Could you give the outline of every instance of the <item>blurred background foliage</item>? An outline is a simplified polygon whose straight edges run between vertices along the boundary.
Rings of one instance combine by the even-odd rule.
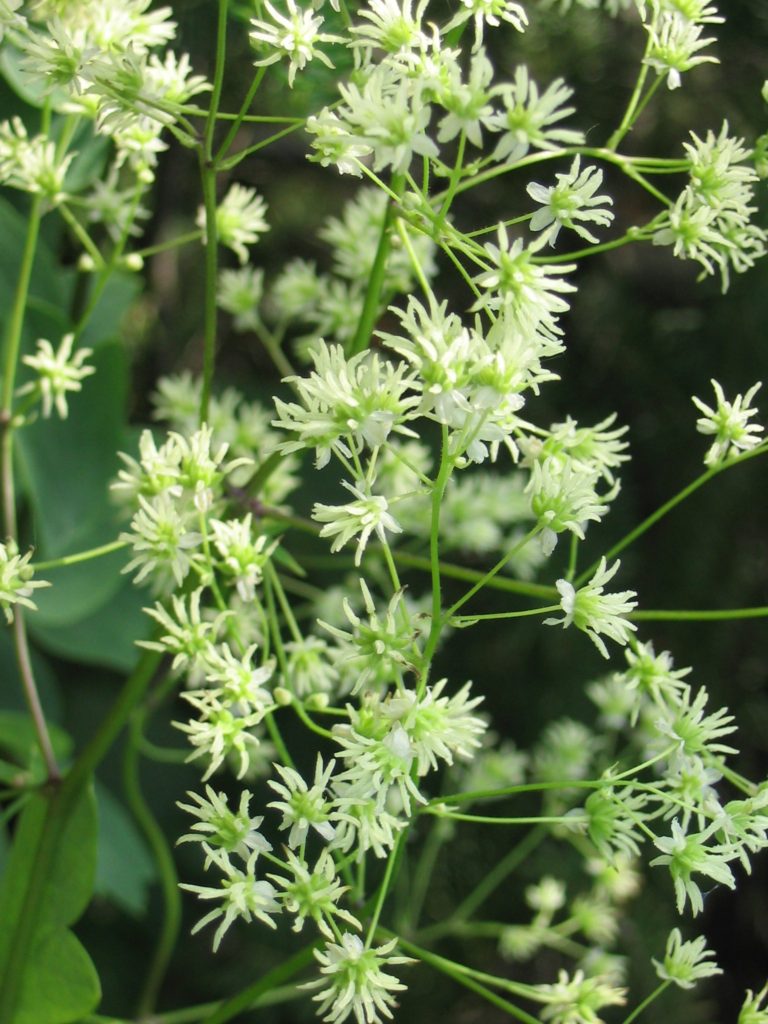
[[[567,351],[556,367],[563,380],[545,387],[535,413],[541,422],[572,416],[591,424],[613,412],[630,427],[632,462],[623,474],[623,490],[604,526],[590,531],[580,564],[586,565],[699,472],[706,441],[695,434],[691,394],[707,395],[712,375],[732,394],[767,376],[768,260],[734,282],[725,297],[714,278],[696,284],[696,268],[646,245],[584,259],[578,271],[579,291],[565,320]],[[131,447],[137,426],[149,421],[151,392],[159,374],[199,368],[202,346],[202,254],[194,245],[148,260],[143,279],[117,277],[83,342],[95,348],[98,374],[89,379],[69,421],[41,423],[24,433],[19,472],[25,487],[27,538],[43,557],[54,557],[113,538],[118,520],[105,488],[118,467],[115,451]],[[768,466],[757,459],[716,479],[623,554],[622,582],[638,591],[643,608],[720,608],[768,604]],[[140,611],[147,599],[119,576],[119,556],[68,570],[39,598],[40,614],[30,618],[45,707],[61,728],[60,747],[84,742],[109,706],[135,656],[132,641],[146,630]],[[584,637],[520,624],[501,629],[496,624],[453,635],[435,671],[478,683],[498,732],[526,749],[551,720],[571,716],[589,723],[593,715],[584,687],[607,666]],[[98,898],[76,930],[98,966],[105,992],[103,1012],[125,1013],[160,925],[161,906],[151,855],[125,807],[118,750],[105,766],[98,795],[101,821]],[[531,4],[529,32],[489,37],[493,59],[502,77],[524,61],[540,83],[562,75],[575,90],[576,122],[598,146],[614,129],[633,85],[643,40],[631,14],[616,20],[577,8],[566,15]],[[725,120],[750,143],[768,128],[768,113],[759,92],[768,71],[768,11],[762,4],[730,3],[717,48],[722,66],[704,65],[685,78],[680,91],[661,90],[624,146],[629,151],[677,156],[690,128],[702,136]],[[644,623],[639,634],[694,669],[692,677],[737,716],[742,755],[735,766],[749,777],[763,778],[768,766],[768,654],[765,619],[718,624]],[[359,185],[306,162],[307,138],[298,131],[238,167],[232,179],[256,186],[269,203],[271,229],[252,255],[269,280],[289,257],[302,256],[327,267],[330,257],[316,230]],[[675,1020],[703,1024],[734,1020],[745,988],[762,986],[768,963],[768,865],[764,856],[734,895],[717,891],[706,901],[703,923],[725,974],[690,1000],[671,993],[642,1018],[650,1024]],[[216,999],[242,987],[296,948],[293,935],[237,926],[212,958],[209,935],[188,936],[199,909],[185,900],[182,936],[159,1009]],[[36,268],[25,342],[62,331],[82,289],[69,241],[49,217]],[[507,831],[461,829],[443,849],[424,912],[437,921],[497,862],[511,843]],[[670,878],[654,872],[628,915],[620,946],[637,965],[630,977],[634,1003],[654,986],[649,956],[661,954],[672,919]],[[176,146],[162,160],[144,244],[152,246],[190,228],[201,196],[194,155]],[[502,1014],[423,970],[412,970],[398,1020],[493,1024]],[[266,400],[279,389],[278,377],[254,336],[235,333],[223,318],[218,378]],[[189,823],[175,805],[199,773],[181,764],[145,762],[141,768],[148,799],[166,835],[179,836]],[[335,98],[335,75],[313,65],[290,93],[276,69],[258,95],[259,112],[301,115]],[[507,175],[467,196],[458,217],[473,228],[514,215],[524,198],[525,178]],[[545,872],[568,875],[560,846],[543,848],[494,899],[494,917],[526,921],[522,889]],[[210,68],[215,5],[191,0],[176,5],[181,43],[200,70]],[[0,748],[27,751],[9,639],[0,633],[1,686]],[[0,202],[0,317],[8,305],[23,230],[20,214],[5,197]],[[518,971],[535,982],[551,980],[559,964],[554,954],[537,960],[535,970],[502,964],[491,942],[472,940],[471,954],[457,942],[445,950],[489,970]],[[247,33],[233,26],[224,108],[235,109],[250,79]],[[620,229],[653,215],[643,192],[618,175],[608,175]],[[311,1006],[291,1002],[238,1017],[273,1024],[312,1020]],[[182,746],[169,722],[181,709],[166,703],[148,729],[155,744]],[[438,290],[459,311],[471,304],[450,270],[439,277]],[[198,852],[182,845],[177,858],[180,877],[194,881],[201,873]],[[9,89],[0,98],[2,117],[25,109]],[[477,611],[500,607],[492,595],[478,600]],[[242,144],[255,142],[257,131],[242,129]],[[407,579],[416,593],[424,584],[415,574]]]

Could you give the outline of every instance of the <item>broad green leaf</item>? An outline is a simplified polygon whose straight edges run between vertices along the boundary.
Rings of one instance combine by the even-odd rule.
[[[16,711],[0,711],[0,749],[5,757],[13,758],[16,776],[20,775],[20,769],[31,773],[34,780],[42,782],[45,777],[37,736],[29,713]],[[48,729],[55,755],[59,761],[65,761],[71,752],[72,741],[66,732],[49,722]]]
[[[146,909],[149,886],[155,877],[154,863],[132,818],[121,803],[105,787],[97,785],[96,792],[99,814],[99,842],[95,892],[136,917],[142,916]]]
[[[10,308],[14,292],[27,229],[27,220],[7,199],[0,197],[0,237],[3,243],[0,247],[0,319],[4,322]],[[30,285],[32,298],[46,300],[59,310],[68,308],[72,277],[71,273],[62,271],[44,237],[39,237]]]
[[[64,927],[41,929],[32,945],[29,958],[29,967],[22,982],[19,1002],[14,1017],[14,1024],[71,1024],[94,1009],[99,1003],[101,991],[98,975],[90,957],[74,934]]]
[[[63,800],[63,789],[52,793],[35,795],[21,813],[0,891],[0,1013],[2,1024],[68,1024],[96,1007],[100,996],[98,979],[90,958],[67,928],[80,916],[91,897],[96,869],[97,833],[95,802],[92,791],[84,792],[71,808]]]
[[[57,625],[52,620],[34,616],[29,617],[28,626],[36,642],[52,654],[78,663],[95,665],[126,673],[132,670],[140,653],[135,641],[147,638],[151,630],[151,622],[141,609],[148,603],[148,595],[123,576],[120,588],[92,614],[76,622]]]
[[[83,391],[73,396],[71,415],[65,420],[39,420],[19,433],[19,454],[33,508],[34,526],[41,558],[53,558],[100,544],[118,535],[118,518],[109,496],[109,484],[118,469],[117,450],[121,441],[128,380],[127,360],[121,346],[108,343],[95,352],[92,361],[97,373],[83,381]],[[95,574],[101,559],[89,564]],[[83,614],[73,612],[69,621],[75,621]]]

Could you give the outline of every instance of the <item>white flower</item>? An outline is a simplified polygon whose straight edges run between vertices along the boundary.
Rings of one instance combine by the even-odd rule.
[[[392,1007],[396,1006],[395,992],[402,991],[407,987],[383,969],[389,966],[415,962],[411,958],[391,955],[398,941],[394,939],[382,946],[368,948],[357,935],[345,931],[339,942],[327,941],[323,950],[315,951],[315,956],[320,966],[320,973],[326,977],[302,986],[309,989],[328,986],[312,998],[319,1003],[318,1011],[327,1024],[340,1024],[353,1014],[357,1024],[382,1024],[382,1017],[392,1019]]]
[[[672,833],[670,837],[656,838],[655,845],[663,854],[650,862],[651,866],[668,865],[674,884],[678,914],[682,913],[688,898],[694,917],[703,910],[703,894],[692,876],[694,872],[702,874],[734,890],[736,883],[733,874],[727,863],[734,851],[730,845],[706,845],[707,841],[718,828],[718,822],[714,823],[702,832],[686,834],[676,819],[672,824]]]
[[[191,825],[191,832],[182,836],[177,843],[198,842],[216,849],[220,848],[229,854],[236,854],[247,860],[254,853],[272,850],[272,846],[259,831],[264,817],[252,817],[249,812],[249,805],[252,794],[246,790],[242,792],[238,811],[229,809],[227,796],[223,793],[217,793],[209,786],[205,787],[205,797],[190,791],[186,794],[194,802],[190,804],[177,803],[178,807],[199,819]],[[206,863],[206,869],[212,860],[209,850]]]
[[[472,309],[504,310],[510,327],[527,334],[537,334],[548,340],[554,340],[563,332],[558,323],[559,315],[570,308],[563,295],[576,291],[576,287],[565,280],[562,275],[575,271],[575,264],[557,265],[544,265],[534,262],[534,249],[525,247],[522,239],[517,239],[510,243],[505,225],[498,227],[498,244],[485,243],[485,257],[491,268],[477,275],[474,282],[487,293],[476,302]]]
[[[88,348],[81,348],[73,353],[74,333],[68,333],[63,337],[57,351],[47,339],[38,339],[36,354],[23,356],[22,361],[38,373],[38,379],[25,385],[18,390],[18,394],[33,393],[38,389],[42,400],[42,413],[45,418],[49,418],[54,406],[60,418],[64,419],[68,416],[67,394],[80,391],[82,387],[82,380],[95,372],[94,367],[82,364],[93,352]]]
[[[723,973],[713,960],[715,953],[705,948],[706,939],[702,936],[690,941],[683,942],[680,930],[676,928],[669,933],[663,964],[656,960],[652,960],[659,978],[673,982],[681,988],[691,989],[699,979]]]
[[[237,764],[236,778],[243,778],[249,770],[251,755],[257,752],[260,742],[260,738],[251,731],[263,721],[265,709],[261,707],[243,714],[236,713],[232,704],[221,700],[220,691],[204,690],[197,692],[184,691],[181,696],[192,705],[200,716],[198,720],[192,720],[186,723],[174,722],[175,726],[187,734],[190,744],[195,748],[186,760],[192,761],[202,756],[209,757],[209,764],[203,776],[204,782],[217,770],[228,757]]]
[[[20,556],[15,541],[10,540],[4,544],[0,543],[0,603],[8,623],[13,621],[12,605],[20,605],[35,611],[37,607],[30,598],[34,589],[52,585],[46,580],[33,580],[34,568],[28,564],[32,557],[32,551]]]
[[[223,904],[206,915],[192,928],[193,935],[207,924],[219,918],[223,918],[214,935],[213,950],[217,950],[224,935],[234,920],[239,917],[249,922],[255,918],[275,929],[275,923],[270,915],[280,913],[280,906],[276,899],[277,891],[270,882],[256,880],[255,867],[258,856],[258,850],[251,855],[244,870],[234,867],[223,850],[212,850],[210,857],[225,875],[218,888],[186,884],[180,886],[195,893],[202,899],[219,899]]]
[[[716,57],[698,55],[699,51],[715,41],[714,37],[702,38],[703,26],[695,24],[687,19],[683,14],[676,10],[662,12],[657,27],[649,29],[650,43],[644,62],[655,69],[659,75],[666,74],[668,89],[675,89],[681,85],[681,75],[698,65],[706,62],[719,63]]]
[[[325,918],[338,917],[357,929],[362,926],[351,913],[337,906],[338,901],[349,888],[340,884],[332,856],[326,848],[321,853],[312,871],[305,862],[290,850],[284,852],[291,877],[270,874],[269,878],[280,887],[279,898],[287,910],[296,916],[292,931],[298,932],[302,930],[305,919],[309,917],[319,924]]]
[[[402,530],[388,510],[388,504],[385,497],[364,492],[345,481],[341,483],[351,492],[355,500],[345,505],[337,506],[315,503],[312,513],[312,519],[325,524],[320,531],[320,537],[335,537],[330,551],[335,552],[359,534],[354,565],[359,566],[366,546],[372,533],[376,533],[382,543],[386,543],[386,531],[398,533]]]
[[[498,27],[502,21],[509,23],[519,32],[523,32],[528,23],[528,19],[524,8],[513,0],[461,0],[464,10],[460,9],[454,17],[443,29],[443,33],[447,33],[472,18],[474,24],[475,40],[473,49],[478,50],[483,43],[484,25]]]
[[[749,422],[750,418],[758,412],[758,408],[750,407],[750,403],[761,386],[761,382],[754,384],[744,396],[738,394],[732,402],[726,401],[721,385],[713,378],[711,382],[716,396],[716,405],[714,409],[695,397],[691,400],[703,415],[696,423],[697,431],[702,434],[714,436],[714,442],[708,451],[704,460],[706,465],[714,466],[736,456],[741,452],[753,449],[761,442],[762,425]]]
[[[768,983],[766,983],[760,992],[754,994],[752,990],[747,990],[744,1002],[741,1008],[738,1019],[737,1024],[768,1024],[768,1008],[762,1006],[768,994]]]
[[[254,244],[262,234],[270,228],[265,218],[267,207],[265,201],[257,193],[255,189],[235,183],[231,186],[216,210],[216,229],[219,243],[232,249],[238,257],[242,265],[248,261],[247,246]],[[206,232],[206,209],[201,206],[197,212],[196,225]]]
[[[585,977],[583,970],[577,970],[572,977],[564,970],[560,970],[557,983],[536,986],[537,1000],[547,1004],[541,1013],[542,1020],[550,1021],[554,1024],[600,1024],[600,1019],[596,1012],[606,1006],[625,1004],[626,989],[609,986],[602,977]]]
[[[290,452],[307,447],[315,447],[317,468],[324,468],[334,450],[348,457],[360,453],[365,445],[372,449],[384,444],[392,431],[411,434],[405,423],[412,415],[420,397],[406,394],[413,386],[413,376],[405,362],[394,363],[380,359],[377,354],[361,353],[348,359],[341,346],[319,342],[311,353],[315,368],[308,377],[288,377],[285,382],[293,384],[302,404],[274,399],[279,418],[271,425],[298,433],[300,440],[288,442],[281,446],[283,451]]]
[[[269,0],[264,0],[264,5],[273,22],[255,19],[251,20],[250,40],[254,45],[271,51],[267,57],[253,62],[255,66],[265,66],[277,62],[285,56],[289,58],[288,84],[292,88],[297,71],[303,70],[307,63],[316,57],[329,68],[335,67],[326,54],[316,48],[318,43],[344,43],[343,37],[319,32],[324,19],[310,8],[303,10],[299,9],[293,0],[284,0],[287,11],[287,16],[278,11]]]
[[[635,591],[628,591],[604,595],[604,586],[618,571],[621,562],[617,561],[608,570],[605,558],[601,558],[599,565],[589,583],[577,590],[565,579],[558,580],[556,585],[561,597],[561,606],[566,615],[561,619],[546,619],[545,624],[562,624],[564,629],[573,623],[590,637],[606,659],[610,656],[600,633],[624,646],[628,641],[631,631],[636,630],[636,626],[624,617],[637,606]]]
[[[224,310],[233,315],[235,328],[240,331],[256,330],[261,324],[258,308],[263,295],[264,285],[264,271],[250,266],[245,266],[240,268],[223,270],[219,276],[217,294],[217,303]]]
[[[574,231],[581,237],[594,244],[599,240],[584,226],[584,222],[605,226],[612,222],[614,215],[611,211],[598,208],[612,204],[612,199],[605,195],[595,195],[603,180],[603,172],[596,167],[587,165],[582,172],[580,165],[580,156],[576,155],[568,174],[556,174],[557,182],[555,186],[545,187],[532,181],[527,187],[527,193],[537,202],[543,204],[543,208],[535,212],[530,222],[531,231],[542,231],[541,241],[547,240],[553,247],[563,225]]]
[[[318,754],[313,783],[311,788],[296,770],[287,766],[277,764],[273,766],[282,779],[282,783],[271,780],[267,783],[282,799],[266,805],[281,812],[282,816],[281,830],[290,829],[288,840],[289,847],[295,848],[305,842],[310,828],[318,832],[327,843],[334,838],[335,830],[333,822],[336,816],[333,811],[331,802],[325,795],[336,762],[332,759],[324,768],[322,758]]]
[[[575,107],[565,105],[574,93],[559,77],[540,93],[536,83],[530,78],[526,67],[522,64],[516,68],[514,83],[500,86],[499,90],[504,106],[503,110],[493,115],[489,120],[489,128],[502,133],[493,155],[495,160],[514,162],[524,157],[531,147],[543,150],[554,150],[561,144],[570,145],[583,145],[584,137],[580,131],[555,127],[555,123],[575,112]]]
[[[155,593],[166,593],[181,585],[196,561],[196,554],[203,536],[191,528],[190,516],[178,510],[171,496],[167,493],[162,493],[148,500],[142,494],[138,495],[139,509],[132,518],[130,531],[120,534],[120,540],[132,545],[134,558],[121,570],[125,573],[138,570],[133,581],[138,584],[149,576]]]

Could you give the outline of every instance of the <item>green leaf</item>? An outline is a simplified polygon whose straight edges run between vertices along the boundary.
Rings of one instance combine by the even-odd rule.
[[[105,787],[97,785],[96,791],[99,813],[100,829],[95,892],[136,917],[142,916],[147,909],[148,889],[156,875],[154,863],[132,818],[123,806]]]
[[[53,558],[95,546],[115,537],[118,529],[117,515],[109,497],[109,484],[119,465],[117,450],[122,439],[128,380],[128,368],[125,354],[119,345],[109,344],[99,348],[92,360],[96,373],[83,381],[83,391],[72,398],[70,416],[65,420],[39,420],[18,434],[20,462],[27,481],[41,558]],[[72,615],[70,622],[82,616]],[[97,566],[101,560],[86,565]]]
[[[34,942],[30,954],[31,970],[26,971],[21,987],[20,999],[12,1024],[71,1024],[95,1008],[100,1001],[101,989],[97,972],[87,952],[73,933],[65,928],[50,928],[41,930]]]
[[[97,976],[89,956],[67,927],[79,918],[92,894],[96,866],[97,826],[93,791],[87,790],[72,805],[61,788],[53,793],[34,795],[21,813],[0,891],[0,997],[0,1024],[69,1024],[97,1006],[101,994]]]
[[[28,621],[30,633],[38,644],[52,654],[82,664],[91,664],[127,673],[133,669],[139,656],[136,641],[148,638],[153,625],[142,609],[148,599],[146,594],[123,576],[120,589],[90,615],[75,622],[58,625],[50,619],[31,615]]]

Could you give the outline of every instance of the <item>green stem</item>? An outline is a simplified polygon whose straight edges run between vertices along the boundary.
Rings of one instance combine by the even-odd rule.
[[[4,976],[0,978],[0,1024],[15,1024],[19,989],[39,913],[45,894],[49,875],[56,853],[60,836],[68,821],[77,801],[91,778],[96,767],[106,753],[127,719],[129,713],[143,694],[153,675],[160,656],[152,652],[141,659],[137,668],[127,681],[120,695],[96,733],[79,755],[67,775],[49,798],[49,804],[38,843],[30,867],[28,888],[23,897],[17,927],[9,943],[9,955]]]
[[[41,562],[31,563],[36,573],[65,567],[83,562],[116,552],[128,546],[128,541],[117,540],[106,544],[59,558]]]
[[[215,156],[215,161],[218,165],[223,157],[227,153],[245,118],[266,71],[266,66],[258,68],[239,111],[235,117],[224,139]]]
[[[158,870],[164,905],[163,921],[150,964],[137,1004],[137,1016],[142,1017],[151,1014],[177,942],[181,924],[181,897],[178,885],[179,879],[168,843],[141,791],[139,767],[139,751],[143,726],[147,711],[143,709],[134,716],[125,749],[123,767],[123,780],[127,803],[148,842]]]
[[[218,246],[216,190],[217,171],[213,155],[213,146],[217,114],[221,96],[226,55],[226,44],[228,0],[218,0],[217,38],[213,90],[205,130],[203,147],[199,152],[202,186],[205,214],[205,285],[203,374],[199,418],[201,424],[207,421],[214,372],[217,331],[217,313],[216,300],[218,269]]]
[[[629,614],[629,618],[639,621],[708,621],[733,620],[768,617],[768,606],[735,609],[715,610],[645,610]]]
[[[374,908],[367,933],[366,942],[366,948],[370,947],[377,929],[381,913],[392,881],[394,868],[399,859],[401,847],[407,834],[405,830],[399,833],[395,843],[388,857],[384,875],[377,894]]]
[[[547,831],[543,826],[533,829],[504,856],[483,878],[458,906],[452,914],[449,921],[432,926],[421,933],[424,937],[434,938],[449,931],[453,925],[464,921],[473,915],[476,911],[509,875],[531,854],[547,835]]]
[[[14,455],[13,398],[29,289],[43,212],[43,197],[35,196],[32,200],[15,293],[5,337],[5,370],[2,389],[2,408],[0,412],[0,429],[3,438],[0,445],[1,469],[2,505],[5,537],[14,542],[18,537],[13,461]],[[13,620],[14,646],[25,699],[45,764],[48,780],[55,781],[60,778],[60,770],[54,753],[31,662],[24,618],[21,608],[17,608]],[[51,111],[47,108],[43,115],[43,126],[49,125]]]
[[[421,685],[425,686],[428,669],[438,644],[443,625],[442,610],[441,571],[439,556],[440,513],[444,495],[453,467],[449,452],[448,426],[441,425],[441,459],[438,474],[434,484],[431,499],[430,552],[430,567],[432,587],[432,609],[430,630],[424,650],[424,668]]]
[[[216,218],[217,211],[216,194],[216,172],[206,155],[200,154],[202,184],[205,212],[205,274],[203,374],[199,418],[201,424],[207,422],[215,366],[217,331],[217,306],[216,302],[218,274],[218,236]]]
[[[61,215],[75,236],[92,259],[96,267],[101,267],[104,261],[99,249],[83,226],[63,202],[58,205],[58,209]]]
[[[447,838],[445,827],[435,820],[425,841],[415,869],[407,909],[407,930],[416,930],[418,925],[440,851]]]
[[[267,147],[273,143],[286,136],[293,133],[303,126],[303,122],[300,124],[292,124],[262,140],[235,153],[228,159],[217,164],[218,169],[222,171],[230,170],[235,167],[245,159],[255,153]]]
[[[494,985],[527,999],[536,999],[538,995],[537,990],[532,986],[497,977],[471,968],[433,953],[407,940],[397,937],[399,946],[406,952],[476,991],[490,1001],[504,1009],[513,1016],[527,1024],[541,1024],[538,1020],[519,1008],[498,997],[482,983]],[[388,935],[392,935],[385,929],[380,929]]]
[[[643,59],[633,92],[619,126],[611,136],[606,144],[608,150],[615,152],[623,139],[631,129],[638,115],[641,98],[650,67],[645,61],[650,52],[652,44],[652,31],[655,27],[658,16],[654,14],[652,24],[646,27],[647,37]]]
[[[768,445],[761,446],[708,469],[661,506],[609,549],[604,556],[607,563],[646,532],[679,504],[720,473],[768,451]],[[599,564],[600,558],[577,577],[573,585],[577,589],[593,575]]]
[[[221,1004],[217,1010],[205,1020],[205,1024],[224,1024],[251,1007],[264,994],[278,987],[305,967],[312,961],[316,943],[312,943],[282,964],[263,975],[261,979]]]
[[[492,589],[539,598],[554,597],[557,593],[555,587],[504,578],[495,577],[487,581],[487,586]],[[444,577],[451,578],[468,582],[476,582],[487,578],[487,574],[482,572],[440,560],[438,564],[440,574]],[[430,559],[401,550],[395,549],[394,554],[395,561],[406,567],[431,572],[432,566]]]
[[[456,626],[469,625],[485,620],[501,620],[534,616],[538,616],[561,610],[561,604],[556,604],[538,608],[495,613],[486,613],[474,615],[452,616],[449,611],[446,615],[446,621]]]
[[[204,140],[204,148],[206,157],[209,161],[213,161],[213,145],[217,116],[221,97],[226,57],[227,17],[228,13],[228,0],[218,0],[218,10],[215,65],[211,101],[207,113]]]
[[[348,355],[352,356],[365,350],[368,346],[379,314],[387,263],[391,246],[391,232],[395,211],[395,203],[391,199],[387,202],[377,248],[368,281],[362,309],[355,333],[349,347]],[[399,198],[404,179],[402,175],[396,175],[392,181],[392,190]]]
[[[135,252],[135,255],[143,259],[198,241],[202,238],[204,232],[200,229],[196,229],[168,240],[164,242],[153,245]]]
[[[548,817],[544,816],[500,817],[477,815],[442,810],[435,805],[424,811],[445,819],[483,824],[504,825],[516,825],[583,824],[587,819],[561,815]]]
[[[541,525],[537,523],[526,535],[498,560],[496,564],[486,573],[456,602],[446,611],[446,619],[450,619],[456,611],[474,596],[485,584],[499,573],[514,555],[532,540],[542,529]],[[557,610],[558,606],[553,609],[546,610]]]
[[[647,997],[625,1018],[622,1024],[630,1024],[653,1002],[669,987],[672,981],[664,981]]]

